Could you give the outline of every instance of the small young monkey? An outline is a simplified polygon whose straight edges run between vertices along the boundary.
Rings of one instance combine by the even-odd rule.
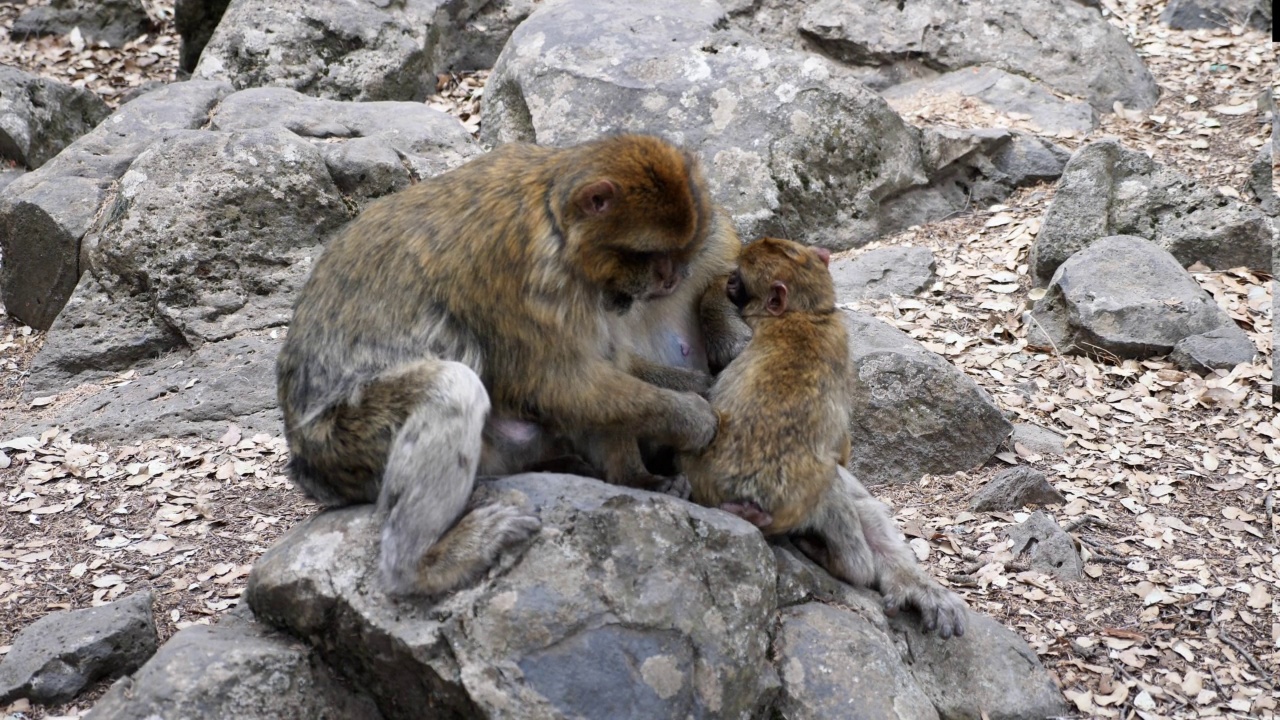
[[[743,248],[737,268],[726,282],[726,293],[754,333],[744,351],[721,372],[708,396],[720,422],[715,440],[701,453],[687,453],[680,458],[697,503],[730,511],[756,525],[767,537],[791,534],[833,575],[856,586],[878,588],[890,613],[911,604],[921,612],[924,628],[945,638],[964,635],[966,606],[958,596],[935,583],[918,565],[887,511],[844,466],[849,462],[848,333],[836,309],[834,287],[828,268],[829,251],[765,237]]]

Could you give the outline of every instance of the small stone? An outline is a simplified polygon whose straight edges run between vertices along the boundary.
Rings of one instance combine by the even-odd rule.
[[[976,511],[1009,511],[1018,509],[1029,504],[1065,504],[1066,498],[1048,482],[1044,473],[1025,466],[1019,466],[1002,470],[985,486],[974,495],[970,502],[971,508]]]
[[[1252,342],[1244,332],[1235,326],[1221,328],[1197,335],[1186,337],[1177,343],[1170,354],[1170,360],[1183,369],[1205,375],[1217,369],[1230,369],[1240,364],[1252,362],[1257,352]]]
[[[383,720],[371,697],[350,687],[306,643],[256,623],[247,608],[237,607],[213,625],[194,625],[178,632],[139,670],[113,684],[87,716],[91,720],[151,720],[161,718],[191,720],[221,720],[225,718],[303,718],[319,720]]]
[[[1083,564],[1072,537],[1063,530],[1052,517],[1042,511],[1036,511],[1025,521],[1009,529],[1008,536],[1013,542],[1011,550],[1016,556],[1025,557],[1032,567],[1065,580],[1076,580],[1082,576]]]
[[[1044,455],[1062,456],[1065,452],[1065,437],[1051,430],[1029,423],[1015,423],[1012,438],[1015,446],[1020,445],[1033,453]]]

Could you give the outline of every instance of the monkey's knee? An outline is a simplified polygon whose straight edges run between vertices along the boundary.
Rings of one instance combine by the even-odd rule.
[[[380,570],[388,592],[410,595],[419,584],[424,557],[466,510],[482,452],[484,425],[489,409],[489,399],[478,376],[465,364],[443,361],[431,361],[403,369],[396,377],[413,388],[417,403],[395,435],[387,457],[378,503],[380,510],[386,513],[381,535]]]

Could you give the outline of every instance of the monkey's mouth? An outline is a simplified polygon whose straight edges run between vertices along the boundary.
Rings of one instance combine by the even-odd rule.
[[[684,274],[677,274],[666,279],[662,282],[652,284],[645,296],[645,299],[655,299],[669,296],[676,292],[680,287],[682,283]]]

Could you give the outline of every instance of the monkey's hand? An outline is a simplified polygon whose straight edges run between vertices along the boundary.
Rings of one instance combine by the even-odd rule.
[[[678,402],[680,409],[675,418],[669,443],[678,451],[688,453],[698,453],[711,444],[718,432],[720,418],[704,397],[690,393],[680,393]]]
[[[939,585],[921,572],[918,579],[901,583],[895,583],[893,587],[884,589],[884,604],[887,614],[894,615],[903,607],[909,605],[913,606],[920,612],[923,629],[927,632],[936,631],[942,639],[964,636],[967,625],[967,607],[963,599],[953,592]]]
[[[689,500],[691,496],[692,488],[691,484],[687,477],[682,474],[666,477],[664,485],[659,492],[684,500]]]

